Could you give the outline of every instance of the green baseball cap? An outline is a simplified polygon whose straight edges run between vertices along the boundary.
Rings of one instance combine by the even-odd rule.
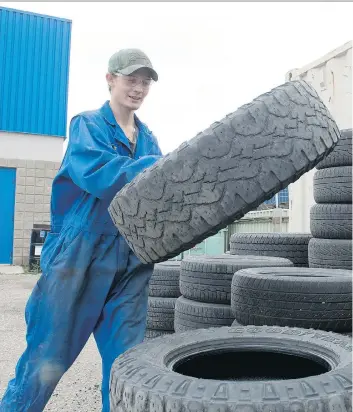
[[[109,58],[108,69],[109,73],[113,74],[116,73],[120,73],[124,75],[129,75],[141,68],[145,68],[149,70],[151,74],[151,78],[155,81],[158,81],[158,74],[154,69],[150,60],[145,53],[138,49],[122,49],[116,53]]]

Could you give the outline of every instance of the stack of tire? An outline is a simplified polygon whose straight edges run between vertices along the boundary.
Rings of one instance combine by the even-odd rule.
[[[170,260],[165,262],[156,264],[149,283],[149,293],[147,313],[147,326],[145,335],[145,339],[148,339],[167,334],[174,333],[174,313],[176,300],[180,295],[179,283],[180,271],[180,261],[174,261]]]
[[[212,327],[229,326],[234,322],[234,316],[231,309],[231,286],[234,273],[244,268],[261,267],[289,267],[293,266],[292,262],[287,259],[274,257],[246,256],[225,255],[225,254],[220,256],[213,256],[187,257],[181,262],[180,279],[180,289],[182,296],[177,299],[175,307],[174,328],[176,332],[181,332],[193,329],[208,328]]]
[[[352,269],[352,129],[341,130],[341,137],[333,151],[322,161],[317,166],[317,170],[314,175],[314,199],[316,203],[311,209],[310,214],[311,231],[313,236],[309,244],[309,267],[314,268]]]
[[[288,259],[292,261],[294,266],[299,267],[308,267],[308,246],[309,242],[312,237],[310,233],[237,233],[232,235],[230,241],[230,254],[237,255],[246,255],[267,256],[280,257]]]

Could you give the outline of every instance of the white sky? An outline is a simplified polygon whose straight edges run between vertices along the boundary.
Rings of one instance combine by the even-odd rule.
[[[205,128],[254,98],[283,82],[287,71],[307,64],[353,38],[353,3],[201,3],[135,3],[92,3],[0,2],[2,6],[67,18],[73,21],[72,34],[68,118],[81,111],[98,108],[109,98],[105,78],[108,59],[118,49],[128,47],[139,47],[147,53],[159,74],[160,81],[153,86],[143,106],[137,114],[157,136],[163,152],[167,153]]]

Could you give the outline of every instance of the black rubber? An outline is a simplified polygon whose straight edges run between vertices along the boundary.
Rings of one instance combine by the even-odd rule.
[[[336,167],[319,170],[314,174],[313,189],[315,203],[341,203],[352,204],[352,166],[344,166],[342,167]]]
[[[286,258],[291,260],[295,266],[302,267],[308,267],[308,243],[312,236],[308,233],[238,233],[233,235],[230,240],[230,250],[231,254],[244,255],[250,255],[273,256]]]
[[[352,330],[352,276],[350,271],[343,270],[302,268],[254,268],[238,271],[233,279],[232,286],[232,312],[238,322],[244,325],[272,325],[311,328],[339,332]]]
[[[110,384],[110,412],[347,412],[352,410],[352,342],[350,338],[339,334],[321,331],[295,328],[241,326],[190,331],[180,334],[164,336],[134,347],[116,359],[112,366]]]
[[[150,329],[146,329],[145,336],[145,340],[152,339],[156,338],[157,337],[166,335],[175,333],[174,332],[174,329],[173,331],[167,330],[160,330]]]
[[[154,266],[154,270],[151,278],[149,284],[149,296],[156,297],[178,297],[181,295],[179,285],[180,271],[180,267],[181,261],[166,261],[168,262],[159,263]]]
[[[313,268],[350,269],[352,269],[352,240],[344,239],[324,239],[314,238],[310,240],[308,249],[309,257],[309,266]]]
[[[317,169],[321,169],[325,168],[341,166],[352,166],[352,129],[341,130],[341,137],[333,151],[323,160],[316,166]]]
[[[337,239],[352,239],[352,204],[317,204],[312,206],[310,213],[310,226],[312,235],[316,238]]]
[[[148,297],[147,323],[147,328],[149,329],[174,331],[174,313],[176,298],[170,298]]]
[[[188,330],[213,327],[218,326],[230,326],[234,320],[234,317],[231,312],[231,307],[230,305],[199,302],[189,300],[183,297],[178,297],[175,307],[175,311],[174,328],[175,332],[180,332]]]
[[[189,299],[202,302],[230,304],[231,300],[231,284],[234,273],[241,269],[251,267],[286,266],[293,266],[292,262],[287,259],[263,256],[231,256],[227,257],[197,257],[185,258],[182,262],[181,266],[180,283],[180,289],[183,296]]]
[[[139,259],[144,263],[164,261],[194,246],[258,206],[307,172],[332,151],[340,135],[337,125],[314,89],[303,81],[293,81],[278,87],[240,108],[181,146],[146,170],[119,191],[111,203],[109,211],[113,221]]]

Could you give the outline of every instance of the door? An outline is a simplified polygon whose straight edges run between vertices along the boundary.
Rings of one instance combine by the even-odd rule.
[[[12,264],[13,260],[12,258],[13,248],[14,223],[15,201],[16,175],[16,168],[4,168],[0,167],[0,264]]]

